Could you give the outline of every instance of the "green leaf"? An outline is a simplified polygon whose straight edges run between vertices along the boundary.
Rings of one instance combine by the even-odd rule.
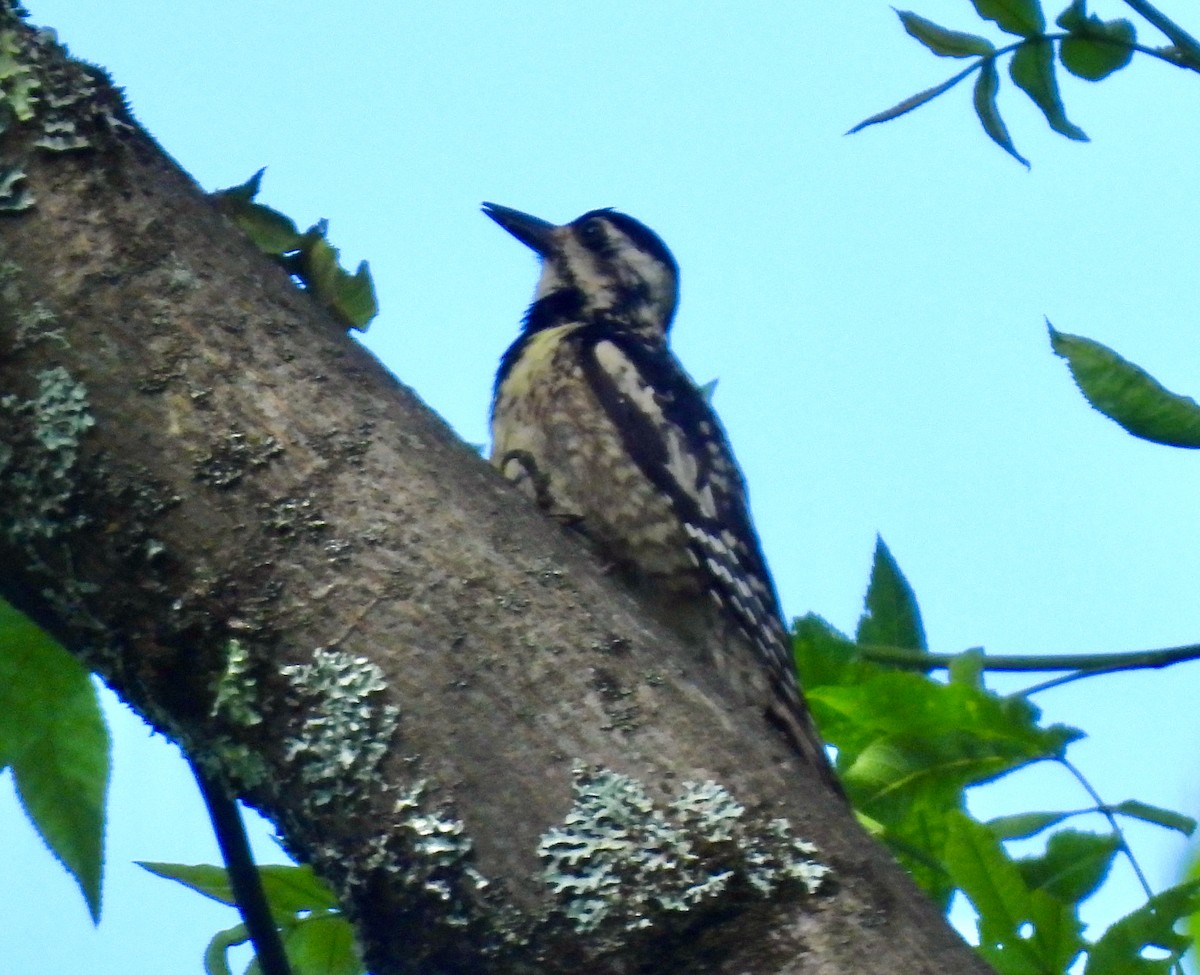
[[[304,233],[300,256],[300,275],[310,289],[325,303],[327,298],[334,291],[336,275],[341,270],[338,262],[339,252],[326,240],[327,222],[321,221]]]
[[[220,208],[243,230],[262,253],[278,256],[296,249],[300,244],[300,236],[294,223],[284,215],[269,207],[253,202],[260,190],[265,167],[259,170],[243,184],[214,192],[212,196]]]
[[[1196,831],[1197,820],[1180,813],[1135,800],[1126,800],[1115,806],[1111,807],[1110,811],[1122,815],[1127,816],[1177,831],[1189,837]]]
[[[1088,141],[1087,135],[1067,118],[1060,97],[1054,71],[1054,52],[1052,43],[1047,40],[1027,41],[1018,47],[1010,61],[1010,75],[1014,83],[1027,94],[1042,111],[1048,123],[1053,130],[1073,140]]]
[[[965,78],[973,68],[969,68],[940,84],[910,96],[890,108],[869,117],[848,130],[847,135],[856,133],[870,126],[895,119],[925,104],[952,88]]]
[[[229,906],[236,906],[236,900],[232,892],[225,869],[219,866],[207,865],[190,865],[160,862],[136,861],[142,868],[158,876],[176,881],[212,899]]]
[[[1097,81],[1123,68],[1131,61],[1136,40],[1136,29],[1130,21],[1123,19],[1107,21],[1086,13],[1084,0],[1076,0],[1057,18],[1057,24],[1072,35],[1060,42],[1059,57],[1065,68],[1073,74],[1086,80]]]
[[[1093,894],[1107,876],[1120,845],[1119,839],[1114,834],[1098,834],[1073,830],[1062,830],[1051,835],[1044,852],[1039,856],[1019,859],[1017,863],[1026,884],[1031,890],[1043,890],[1063,903],[1076,904]]]
[[[293,975],[363,975],[365,970],[356,953],[352,928],[343,916],[326,914],[301,919],[283,932],[283,942]],[[256,958],[247,970],[247,975],[261,975],[261,969]]]
[[[363,331],[377,312],[377,308],[373,285],[366,262],[360,264],[354,277],[350,275],[339,265],[339,252],[325,239],[326,225],[323,220],[305,233],[299,257],[299,274],[320,302],[328,308],[347,326]]]
[[[1056,19],[1056,24],[1064,30],[1070,32],[1077,31],[1086,24],[1088,17],[1086,10],[1086,0],[1072,0],[1069,5]]]
[[[1030,164],[1015,148],[997,108],[996,97],[999,86],[999,76],[993,59],[988,59],[981,62],[980,74],[974,89],[974,107],[986,133],[999,146],[1028,168]]]
[[[1063,65],[1071,74],[1089,81],[1098,81],[1127,66],[1133,58],[1134,28],[1128,21],[1116,21],[1128,26],[1128,46],[1123,46],[1097,39],[1085,38],[1065,38],[1060,43],[1060,58]]]
[[[946,866],[957,885],[971,902],[981,917],[981,929],[989,928],[992,943],[1019,939],[1018,930],[1030,917],[1031,893],[1016,866],[1006,854],[999,842],[986,828],[961,812],[954,812],[949,819],[950,836],[946,846]]]
[[[218,198],[225,198],[245,202],[253,201],[260,190],[262,180],[266,167],[262,167],[243,184],[215,191],[213,195]]]
[[[355,952],[352,929],[340,912],[335,897],[307,866],[273,865],[258,866],[263,889],[273,917],[279,925],[285,950],[291,964],[293,975],[361,975],[364,969]],[[236,906],[225,869],[221,866],[141,862],[140,866],[158,876],[173,880],[225,905]],[[205,955],[205,968],[208,975],[229,975],[227,949],[248,942],[249,937],[244,925],[238,925],[217,934],[210,942]],[[256,959],[247,973],[259,973]]]
[[[937,55],[949,57],[961,58],[992,54],[995,49],[991,42],[980,36],[948,29],[934,23],[912,12],[896,10],[896,12],[908,34],[918,40]]]
[[[1185,881],[1200,882],[1200,852],[1193,844],[1184,873]],[[1190,913],[1187,918],[1186,929],[1194,945],[1200,943],[1200,909]],[[1194,961],[1196,957],[1195,951],[1190,958]]]
[[[265,896],[276,919],[289,918],[301,912],[316,912],[337,909],[337,901],[331,892],[312,872],[310,867],[302,865],[270,864],[259,865],[258,869]],[[191,865],[156,862],[139,862],[139,866],[158,876],[178,882],[207,897],[229,906],[237,906],[224,867],[211,865]]]
[[[977,12],[983,17],[994,22],[1007,33],[1030,37],[1045,33],[1045,20],[1037,0],[972,0]]]
[[[824,733],[838,749],[838,765],[855,805],[890,825],[915,795],[931,789],[956,791],[995,778],[1028,763],[1057,756],[1082,733],[1064,726],[1038,727],[1039,710],[1020,698],[1003,698],[970,686],[942,684],[917,673],[885,672],[854,685],[813,685],[805,688]]]
[[[227,209],[233,219],[262,253],[277,256],[293,251],[299,247],[301,237],[294,222],[283,214],[265,205],[254,203],[244,203]]]
[[[883,672],[882,668],[860,661],[855,643],[816,614],[809,614],[793,623],[793,648],[797,669],[804,687],[810,689],[823,685],[840,686],[858,682],[865,670],[874,673]]]
[[[875,835],[886,844],[913,879],[942,912],[948,911],[956,887],[944,866],[944,849],[948,834],[948,813],[961,808],[961,794],[950,790],[928,790],[914,796],[906,805],[902,817],[888,816],[895,821],[885,825],[867,817],[873,824],[878,823],[881,828]]]
[[[1190,945],[1190,938],[1175,931],[1176,923],[1200,910],[1200,880],[1191,880],[1172,887],[1151,898],[1145,905],[1111,925],[1089,950],[1084,975],[1167,975]],[[1143,953],[1149,947],[1165,953],[1166,957],[1146,958]]]
[[[1075,912],[1042,890],[1029,888],[1019,870],[990,831],[961,812],[954,812],[949,819],[949,837],[946,844],[946,865],[952,878],[979,913],[980,953],[1000,972],[1065,972],[1083,947],[1082,926]]]
[[[985,824],[999,840],[1006,840],[1028,838],[1074,815],[1068,812],[1030,812],[995,818]]]
[[[252,240],[260,252],[273,256],[289,273],[298,277],[324,307],[334,314],[343,325],[363,332],[379,311],[373,283],[367,262],[362,260],[353,276],[340,267],[338,251],[327,240],[328,221],[321,220],[301,234],[292,220],[278,211],[253,201],[259,191],[264,170],[260,170],[245,183],[213,194],[219,206]]]
[[[884,810],[888,807],[900,810],[918,794],[932,789],[957,791],[992,780],[1027,764],[1044,759],[1052,748],[1033,749],[1016,735],[1006,739],[993,739],[974,730],[958,731],[948,729],[937,739],[922,734],[879,736],[857,749],[843,761],[839,753],[839,764],[846,787],[856,804],[881,821],[893,822],[896,816]]]
[[[109,776],[109,736],[94,687],[86,670],[58,644],[9,604],[0,600],[0,767],[11,766],[22,807],[50,849],[77,881],[94,922],[100,917],[106,796]]]
[[[1034,894],[1033,943],[1035,953],[1040,960],[1040,971],[1057,974],[1070,971],[1073,964],[1087,946],[1083,936],[1083,925],[1074,906],[1064,904],[1037,890]]]
[[[889,646],[922,651],[927,649],[926,638],[917,601],[913,591],[881,537],[877,536],[876,546],[864,611],[857,628],[856,639],[859,644]]]
[[[1134,436],[1160,444],[1194,449],[1200,447],[1200,405],[1193,399],[1170,392],[1139,367],[1129,362],[1107,347],[1087,338],[1058,332],[1047,322],[1053,351],[1068,362],[1073,378],[1090,404]]]
[[[378,306],[368,264],[364,259],[358,266],[355,275],[351,276],[340,269],[334,284],[333,305],[334,310],[345,324],[357,330],[366,331],[370,321],[378,314]]]

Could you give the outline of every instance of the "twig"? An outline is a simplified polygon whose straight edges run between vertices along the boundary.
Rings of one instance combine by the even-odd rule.
[[[1182,662],[1200,659],[1200,644],[1176,647],[1118,653],[981,655],[982,668],[987,671],[1028,672],[1044,672],[1063,671],[1080,672],[1080,676],[1117,671],[1143,669],[1158,669]],[[958,658],[959,654],[931,653],[877,645],[860,645],[855,648],[864,660],[915,670],[946,669]]]
[[[1187,55],[1194,70],[1200,70],[1200,42],[1194,38],[1146,0],[1125,0],[1126,4],[1148,21],[1166,36],[1173,44]]]

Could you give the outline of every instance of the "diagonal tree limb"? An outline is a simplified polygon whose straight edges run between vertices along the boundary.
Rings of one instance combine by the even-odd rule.
[[[841,973],[986,972],[934,908],[766,725],[758,702],[734,692],[697,649],[681,646],[569,539],[539,516],[390,374],[252,247],[130,117],[108,82],[1,9],[21,69],[40,87],[33,113],[0,135],[5,172],[0,254],[0,592],[87,662],[154,726],[182,743],[274,822],[291,851],[331,884],[352,921],[374,975],[408,972],[707,971]],[[817,842],[834,876],[821,897],[719,902],[703,917],[661,913],[636,935],[599,940],[572,931],[541,876],[540,839],[568,813],[574,766],[610,768],[636,780],[662,808],[684,781],[716,780],[755,818],[788,817],[796,835]]]

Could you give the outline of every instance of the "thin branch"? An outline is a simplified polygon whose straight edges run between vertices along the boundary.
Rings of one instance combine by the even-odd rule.
[[[1109,673],[1111,669],[1099,669],[1088,671],[1076,671],[1066,674],[1032,685],[1014,693],[1014,697],[1029,698],[1036,694],[1044,692],[1082,679]]]
[[[1044,672],[1063,671],[1080,672],[1079,676],[1127,670],[1156,669],[1187,661],[1200,659],[1200,644],[1176,647],[1118,653],[981,655],[982,668],[987,671],[1028,672]],[[878,645],[861,645],[856,648],[862,658],[869,661],[914,670],[948,669],[960,654],[930,653]]]
[[[1153,892],[1145,876],[1131,850],[1115,815],[1080,770],[1064,757],[1055,759],[1070,772],[1097,806],[1096,811],[1105,817],[1118,841],[1121,849],[1126,856],[1144,893],[1148,900],[1153,897]]]
[[[1058,757],[1057,761],[1068,770],[1095,803],[1099,813],[1105,817],[1118,841],[1119,847],[1126,857],[1147,899],[1152,899],[1154,894],[1128,843],[1115,815],[1080,770],[1064,757]],[[1171,967],[1175,975],[1183,975],[1182,966],[1177,963]]]
[[[1146,0],[1125,0],[1126,4],[1138,13],[1171,40],[1173,44],[1188,56],[1195,70],[1200,64],[1200,42],[1176,24]]]

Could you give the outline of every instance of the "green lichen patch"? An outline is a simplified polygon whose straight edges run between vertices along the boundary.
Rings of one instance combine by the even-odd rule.
[[[306,784],[309,802],[321,807],[335,800],[362,800],[375,792],[378,782],[376,771],[387,754],[399,722],[399,709],[380,700],[387,688],[382,671],[369,660],[332,649],[317,649],[311,663],[284,667],[282,671],[308,711],[298,734],[288,742],[287,758],[295,763],[301,780]]]
[[[683,793],[664,807],[652,802],[640,782],[610,770],[575,769],[575,803],[561,826],[550,829],[542,838],[538,851],[544,862],[542,879],[556,900],[557,910],[576,932],[616,943],[635,932],[655,929],[677,933],[711,912],[774,896],[813,894],[829,871],[814,859],[815,847],[793,836],[785,820],[764,820],[751,814],[724,788],[712,782],[685,784]]]
[[[221,778],[231,784],[236,793],[243,794],[259,788],[271,780],[271,772],[265,759],[249,746],[231,739],[227,736],[219,735],[204,744],[204,748],[213,759],[212,766],[217,769]]]
[[[94,424],[85,387],[74,380],[64,367],[55,367],[38,373],[38,395],[27,401],[10,394],[0,399],[0,422],[19,424],[28,431],[32,449],[22,451],[20,463],[10,446],[0,452],[0,488],[7,499],[3,528],[11,541],[21,544],[57,537],[87,524],[86,516],[74,510],[73,500],[76,489],[76,468],[83,436]]]
[[[26,122],[34,117],[40,83],[25,58],[20,36],[16,31],[6,30],[0,33],[0,125],[5,124],[11,119],[17,122]]]
[[[250,671],[251,659],[247,648],[238,639],[230,639],[225,647],[225,667],[218,680],[211,710],[212,716],[223,718],[241,727],[251,727],[262,722],[263,718],[258,708],[258,697],[256,684]]]

